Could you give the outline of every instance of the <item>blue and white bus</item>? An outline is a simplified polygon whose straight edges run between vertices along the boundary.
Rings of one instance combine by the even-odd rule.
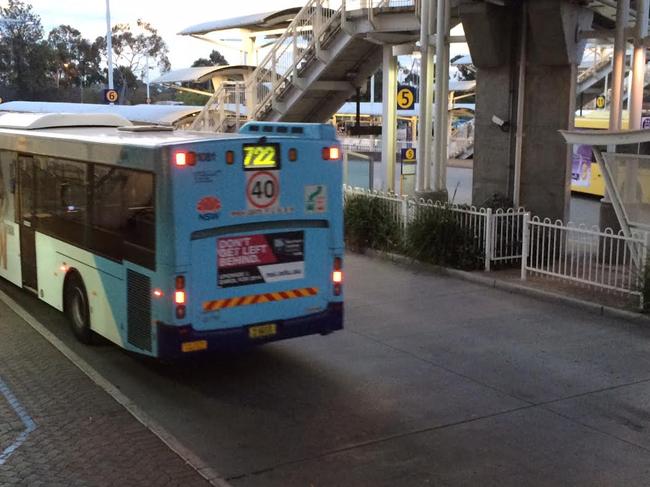
[[[238,134],[211,134],[175,131],[160,127],[135,126],[116,115],[0,114],[0,276],[32,292],[68,317],[76,337],[89,343],[96,333],[130,351],[169,359],[195,352],[233,348],[311,334],[327,334],[343,327],[343,260],[341,155],[333,127],[323,124],[247,123]]]

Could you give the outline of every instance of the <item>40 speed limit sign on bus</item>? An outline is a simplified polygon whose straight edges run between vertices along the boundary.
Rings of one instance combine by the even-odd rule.
[[[256,171],[246,173],[247,178],[246,191],[247,207],[250,209],[269,209],[277,206],[279,199],[280,187],[278,178],[272,171]]]

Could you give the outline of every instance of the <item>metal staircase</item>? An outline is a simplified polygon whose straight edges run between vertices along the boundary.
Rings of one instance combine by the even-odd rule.
[[[191,127],[195,130],[226,132],[235,130],[247,120],[322,122],[327,120],[367,79],[382,63],[382,42],[399,43],[413,41],[418,38],[420,26],[419,18],[420,0],[309,0],[297,15],[246,82],[232,82],[222,85],[212,96]]]
[[[605,78],[611,74],[613,69],[611,55],[608,55],[592,66],[579,73],[577,78],[576,93],[577,97],[576,102],[576,107],[585,106],[592,102],[598,95],[604,93],[605,83]],[[623,99],[626,100],[628,96],[629,78],[629,73],[626,73],[624,81],[624,86]],[[645,86],[650,85],[650,76],[646,76]],[[650,63],[646,68],[646,72],[650,72]]]

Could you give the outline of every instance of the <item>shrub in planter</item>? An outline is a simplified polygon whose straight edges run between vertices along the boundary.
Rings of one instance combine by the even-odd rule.
[[[407,255],[411,258],[432,264],[469,270],[480,268],[484,265],[484,258],[482,254],[478,236],[474,236],[470,229],[465,229],[457,222],[455,213],[446,207],[420,207],[417,212],[415,219],[408,227],[404,248]]]
[[[639,281],[639,291],[641,291],[643,300],[643,306],[642,311],[647,314],[650,310],[650,262],[646,262],[646,263],[641,271],[641,275]]]
[[[353,251],[362,251],[367,248],[373,248],[379,250],[392,251],[400,249],[401,233],[399,223],[391,217],[391,203],[385,200],[361,194],[353,194],[346,197],[344,213],[344,226],[346,243]]]

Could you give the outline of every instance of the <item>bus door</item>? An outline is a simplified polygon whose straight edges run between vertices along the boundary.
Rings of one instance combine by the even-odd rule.
[[[19,156],[19,212],[21,265],[22,277],[22,282],[24,287],[37,293],[37,276],[34,219],[35,178],[34,175],[34,162],[32,157],[24,156]]]

